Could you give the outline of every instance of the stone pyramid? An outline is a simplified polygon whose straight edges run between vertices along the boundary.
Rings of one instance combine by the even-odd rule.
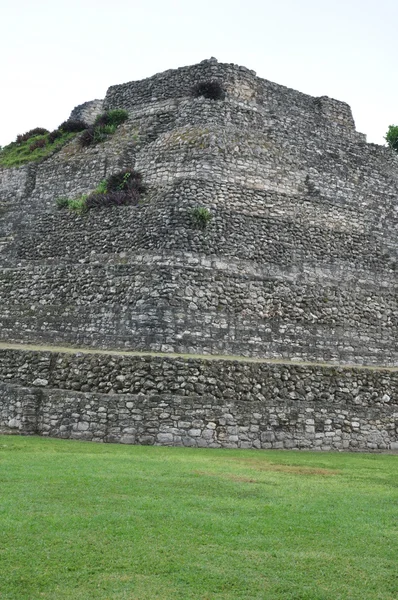
[[[397,445],[398,403],[397,285],[398,157],[388,148],[367,143],[364,135],[356,131],[349,105],[326,97],[315,98],[260,78],[246,68],[210,59],[193,66],[167,71],[144,80],[110,87],[103,101],[96,100],[75,108],[71,116],[91,122],[104,110],[127,109],[130,118],[104,142],[83,149],[76,138],[46,160],[14,168],[0,168],[0,198],[1,274],[0,429],[7,432],[28,433],[103,441],[246,448],[394,449]],[[130,167],[141,173],[148,190],[139,205],[104,208],[81,214],[57,210],[56,199],[90,193],[105,177]],[[226,93],[219,101],[194,93],[197,84],[217,81]],[[205,211],[210,221],[198,227],[197,211]]]

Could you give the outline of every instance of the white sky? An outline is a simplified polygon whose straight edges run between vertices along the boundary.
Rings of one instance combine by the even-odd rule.
[[[109,86],[146,77],[168,69],[195,63],[214,55],[220,62],[233,62],[255,70],[259,76],[314,96],[328,95],[351,104],[358,131],[368,134],[368,142],[382,143],[389,124],[398,124],[397,30],[398,16],[398,0],[202,0],[194,3],[184,0],[0,0],[0,45],[1,67],[0,112],[0,146],[13,141],[16,135],[38,126],[52,130],[68,117],[74,106],[95,98],[103,98]]]

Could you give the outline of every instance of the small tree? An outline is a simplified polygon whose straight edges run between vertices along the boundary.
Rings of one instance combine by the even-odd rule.
[[[386,135],[385,138],[389,147],[396,151],[398,154],[398,126],[394,125],[390,125]]]

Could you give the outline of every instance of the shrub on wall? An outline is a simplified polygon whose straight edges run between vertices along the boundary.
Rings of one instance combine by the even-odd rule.
[[[31,130],[23,134],[17,135],[16,142],[16,144],[21,144],[32,138],[40,135],[44,135],[49,133],[47,129],[38,127]]]
[[[123,109],[113,109],[115,110],[110,110],[97,116],[94,125],[100,126],[113,125],[117,127],[128,119],[128,112]]]
[[[58,128],[51,132],[47,136],[47,140],[49,144],[53,144],[57,140],[61,138],[65,134],[74,133],[78,133],[83,131],[87,128],[87,124],[82,121],[69,119],[71,120],[64,121]]]
[[[56,199],[56,204],[58,209],[60,209],[67,208],[69,204],[69,199],[64,197],[61,197]]]
[[[35,150],[39,148],[43,148],[45,147],[47,143],[47,139],[45,138],[41,138],[34,141],[34,142],[29,145],[29,151],[32,152]]]
[[[82,121],[78,120],[70,119],[68,120],[63,122],[58,128],[58,130],[61,130],[65,132],[73,133],[77,133],[83,131],[88,128],[87,124]]]
[[[93,142],[94,135],[94,131],[93,127],[89,127],[81,134],[79,138],[79,142],[82,147],[90,146]]]
[[[96,193],[90,194],[87,198],[86,202],[86,206],[87,210],[94,208],[108,207],[111,206],[134,205],[138,205],[140,197],[139,193],[128,193],[121,191],[112,191],[105,194],[100,194]]]
[[[124,170],[122,171],[110,176],[107,180],[107,191],[124,191],[135,190],[140,194],[145,193],[146,187],[143,183],[142,178],[142,174],[136,171],[128,170]]]
[[[85,147],[105,141],[108,137],[114,133],[119,125],[128,119],[128,112],[121,109],[117,109],[113,110],[107,111],[97,117],[93,125],[86,129],[79,138],[80,146]]]
[[[214,100],[223,100],[225,97],[225,92],[221,85],[219,81],[215,80],[209,80],[196,83],[192,89],[192,93],[194,97],[203,97]]]
[[[394,125],[390,125],[386,135],[385,138],[389,147],[398,152],[398,126]]]
[[[54,143],[54,141],[58,139],[62,136],[62,132],[60,129],[56,129],[48,134],[48,141],[50,144]]]
[[[88,195],[84,195],[76,199],[59,198],[56,200],[57,208],[62,209],[67,208],[73,211],[80,212],[84,212],[91,209],[114,206],[131,205],[138,205],[141,195],[146,192],[146,187],[143,183],[141,174],[133,170],[125,170],[112,175],[105,180],[100,182],[96,189]]]
[[[206,207],[198,207],[193,208],[190,212],[191,220],[194,227],[205,230],[212,217],[211,213]]]

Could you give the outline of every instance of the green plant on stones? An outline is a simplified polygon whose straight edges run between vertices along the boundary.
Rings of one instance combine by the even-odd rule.
[[[69,199],[64,197],[60,197],[56,199],[56,204],[58,209],[61,210],[66,208],[70,210],[75,212],[82,213],[87,210],[86,202],[89,194],[84,194],[79,197],[74,199]]]
[[[128,111],[121,109],[116,109],[114,110],[110,110],[98,115],[93,125],[86,129],[79,138],[79,142],[82,147],[85,147],[103,142],[110,136],[114,134],[119,125],[120,125],[128,119]]]
[[[137,190],[139,194],[145,193],[146,187],[142,180],[142,176],[139,172],[132,170],[127,169],[119,172],[112,175],[107,178],[107,191],[120,191]]]
[[[396,151],[398,154],[398,126],[394,125],[390,125],[385,137],[386,140],[389,147]]]
[[[205,207],[198,207],[193,208],[190,212],[191,219],[194,226],[201,229],[205,229],[212,217],[211,212]]]
[[[122,190],[128,187],[128,181],[131,177],[131,172],[125,172],[123,176],[123,178],[121,182],[118,186],[118,190]]]
[[[3,148],[0,152],[0,165],[6,167],[19,166],[26,163],[44,160],[59,150],[76,136],[76,134],[86,129],[87,125],[83,121],[67,120],[62,123],[56,130],[50,132],[46,129],[38,127],[23,134],[18,135],[15,141]]]
[[[106,180],[102,180],[93,191],[76,199],[70,199],[62,197],[56,200],[57,209],[66,209],[81,213],[94,209],[105,207],[129,205],[138,205],[141,197],[147,190],[147,186],[143,183],[141,173],[133,170],[125,170],[110,175]]]
[[[107,126],[113,126],[116,128],[128,119],[128,111],[121,109],[113,109],[115,110],[110,110],[98,115],[94,123],[94,126],[98,126],[102,127]]]
[[[128,113],[126,110],[122,109],[115,109],[108,111],[108,113],[109,123],[118,126],[124,122],[128,119]]]
[[[59,197],[61,198],[57,198],[56,201],[57,208],[61,210],[61,209],[66,208],[69,206],[69,199],[64,197]]]
[[[98,185],[94,191],[93,193],[100,194],[106,194],[107,192],[107,182],[106,180],[102,180]]]
[[[85,212],[87,209],[86,205],[87,195],[82,195],[82,196],[76,199],[68,200],[68,208],[73,211],[80,213]]]
[[[95,127],[94,132],[94,144],[98,139],[98,141],[102,141],[104,139],[108,136],[113,134],[116,130],[117,129],[117,125],[111,124],[107,124],[109,125],[106,125]]]

